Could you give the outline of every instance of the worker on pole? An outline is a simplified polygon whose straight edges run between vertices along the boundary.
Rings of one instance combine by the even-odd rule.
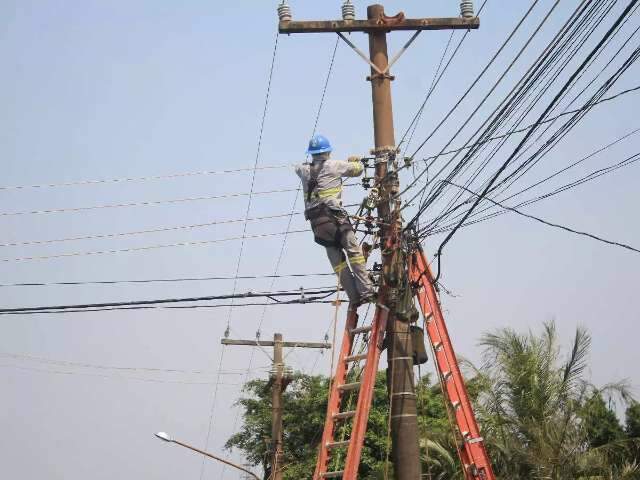
[[[325,247],[330,262],[352,305],[356,307],[361,304],[375,301],[376,295],[366,268],[366,260],[354,233],[348,214],[342,205],[342,197],[343,177],[359,177],[365,169],[358,156],[349,157],[348,161],[330,160],[332,148],[328,139],[321,135],[313,135],[306,152],[312,156],[312,162],[297,165],[295,170],[302,183],[305,199],[305,219],[310,221],[315,242]]]

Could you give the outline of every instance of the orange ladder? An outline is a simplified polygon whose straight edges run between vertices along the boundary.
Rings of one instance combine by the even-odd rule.
[[[338,362],[331,386],[324,429],[313,479],[340,478],[347,480],[356,480],[373,394],[388,314],[388,308],[378,304],[371,325],[358,327],[358,317],[356,309],[350,306],[347,318]],[[344,441],[335,441],[336,422],[353,419],[350,439]],[[328,471],[332,451],[347,448],[343,470]],[[359,381],[354,383],[346,383],[349,364],[362,360],[366,361]],[[341,411],[343,392],[358,390],[358,398],[355,411]],[[353,348],[356,335],[365,335],[368,339],[366,353],[354,354]]]
[[[434,286],[432,273],[422,249],[419,245],[411,257],[409,271],[412,284],[418,287],[417,296],[422,311],[425,318],[427,334],[435,352],[435,361],[441,381],[444,386],[444,392],[453,412],[458,430],[458,437],[461,441],[458,447],[458,451],[465,475],[465,480],[495,480],[495,476],[480,432],[453,347],[447,330],[437,294]]]

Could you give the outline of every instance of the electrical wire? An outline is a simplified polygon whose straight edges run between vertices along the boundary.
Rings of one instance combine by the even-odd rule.
[[[114,378],[124,380],[129,380],[142,382],[168,384],[199,385],[213,385],[213,382],[197,381],[189,381],[145,378],[117,375],[113,375],[85,372],[74,372],[58,370],[36,368],[36,367],[23,366],[12,364],[0,364],[0,368],[11,368],[21,370],[63,375],[70,375],[87,376],[103,378]],[[220,383],[223,385],[230,385],[235,386],[240,384],[232,383]]]
[[[225,304],[205,305],[195,305],[143,306],[121,307],[109,307],[90,309],[68,310],[41,310],[33,312],[20,312],[1,314],[0,315],[28,315],[51,314],[59,314],[97,312],[138,310],[154,310],[165,309],[170,310],[174,309],[179,310],[201,310],[231,307],[230,303]],[[297,299],[278,302],[280,303],[265,302],[243,303],[233,303],[234,308],[266,306],[273,307],[300,305],[330,304],[334,301],[327,300],[323,300],[326,296],[320,297],[308,297],[305,299]]]
[[[470,208],[454,228],[447,235],[440,245],[437,252],[438,264],[438,272],[434,280],[437,281],[441,274],[441,257],[443,249],[463,223],[487,194],[493,185],[518,153],[535,130],[535,128],[528,131],[524,138],[518,145],[513,152],[496,172]],[[544,119],[557,103],[563,93],[572,83],[589,62],[592,57],[598,52],[617,27],[629,13],[638,0],[631,0],[631,1],[598,43],[591,51],[585,59],[575,71],[549,104],[544,110],[535,123],[539,126],[539,122]]]
[[[39,214],[53,214],[60,213],[77,212],[100,209],[149,206],[180,203],[196,201],[225,199],[243,197],[251,197],[255,195],[266,195],[296,191],[292,188],[285,189],[276,189],[267,191],[251,192],[243,192],[239,193],[192,197],[152,201],[129,202],[125,203],[96,205],[92,206],[34,210],[11,212],[0,212],[0,216],[13,216]]]
[[[234,293],[222,295],[191,297],[169,298],[146,300],[141,300],[114,302],[83,304],[27,307],[5,308],[0,308],[0,314],[7,313],[18,313],[45,310],[63,310],[112,307],[136,306],[199,302],[203,301],[222,300],[246,298],[281,297],[294,296],[300,296],[301,292],[299,289],[292,291],[264,292],[247,292],[239,294]],[[336,292],[332,287],[316,287],[311,289],[304,289],[304,292],[312,295],[327,294]]]
[[[416,129],[427,103],[435,89],[436,88],[470,32],[468,29],[463,35],[454,50],[438,77],[438,71],[440,70],[440,66],[455,32],[456,31],[452,31],[448,42],[433,80],[421,105],[403,134],[401,140],[398,145],[399,148],[404,141],[409,131],[413,128],[414,133]],[[477,14],[479,16],[489,0],[485,0],[480,7]],[[411,142],[413,135],[413,133],[405,149],[406,150]]]
[[[629,166],[640,161],[640,153],[637,153],[617,163],[601,169],[594,171],[583,177],[568,184],[563,185],[549,192],[521,202],[513,206],[513,208],[519,208],[533,204],[574,188],[580,185],[593,180],[599,177],[610,173],[621,168]],[[478,219],[464,223],[463,226],[468,226],[488,220],[505,213],[509,213],[506,211],[499,211],[487,215]],[[427,233],[433,235],[440,233],[451,231],[453,227],[457,222],[450,224]]]
[[[269,291],[273,290],[275,283],[279,277],[277,276],[285,251],[293,217],[301,190],[301,186],[299,186],[296,192],[292,205],[285,234],[280,249],[273,272],[271,283],[269,287]],[[332,52],[319,103],[315,118],[313,129],[311,137],[315,135],[323,108],[329,83],[331,76],[340,39],[340,37],[337,37]],[[259,337],[265,319],[266,311],[268,304],[263,306],[255,336]],[[255,348],[251,349],[248,367],[244,380],[244,384],[248,381],[255,356]],[[232,431],[236,432],[240,412],[238,410],[235,417]],[[225,470],[223,466],[222,476],[224,476]]]
[[[454,105],[414,152],[411,156],[413,159],[417,154],[457,109],[468,95],[479,82],[488,70],[511,41],[540,0],[534,0],[511,32],[496,52],[467,89]],[[536,35],[560,2],[560,0],[556,0],[540,24],[536,29],[527,42],[509,66],[505,70],[499,79],[478,106],[461,129],[466,125],[497,87],[507,74]],[[445,148],[449,146],[450,142]]]
[[[458,129],[440,152],[441,155],[462,131],[478,111],[481,106],[495,90],[504,78],[506,74],[514,65],[546,22],[558,3],[556,2],[547,13],[536,29],[516,55],[510,64],[490,90],[484,97],[476,108],[466,119],[462,127]],[[506,100],[503,101],[469,139],[464,146],[467,146],[470,142],[477,134],[488,122],[504,104]],[[406,187],[402,191],[400,195],[404,194],[414,186],[418,181],[428,170],[433,163],[432,162]],[[530,67],[529,69],[507,96],[508,99],[520,86],[526,76],[530,74],[534,67]],[[454,157],[445,163],[445,164],[432,179],[438,177],[450,164],[456,158]],[[426,189],[427,185],[421,190],[406,203],[410,204]],[[411,225],[416,221],[421,211],[408,223]],[[542,56],[549,50],[551,43],[543,52]],[[418,153],[417,149],[413,156]],[[427,143],[424,141],[421,146]]]
[[[447,177],[450,181],[478,150],[477,146],[482,143],[484,138],[490,137],[499,127],[515,110],[525,97],[527,91],[539,85],[543,77],[548,76],[548,71],[551,65],[555,63],[561,69],[568,64],[578,50],[585,42],[586,38],[581,39],[576,35],[588,34],[595,29],[594,19],[599,24],[612,7],[613,3],[606,4],[603,12],[598,11],[600,4],[595,4],[587,10],[588,2],[583,1],[547,46],[534,63],[521,78],[513,89],[482,125],[468,140],[467,145],[488,123],[495,116],[483,134],[476,140],[474,145]],[[414,222],[425,209],[441,194],[445,184],[441,182],[434,186],[428,200],[421,204],[418,212],[410,223]],[[529,112],[546,91],[559,74],[559,69],[551,77],[525,113]],[[569,52],[570,58],[562,58],[564,52]],[[573,51],[566,50],[574,46]],[[498,149],[494,149],[493,157]],[[481,168],[487,164],[486,160]],[[441,170],[436,176],[440,174],[444,169]]]
[[[112,249],[76,252],[38,256],[27,256],[21,257],[0,259],[0,262],[15,262],[39,260],[47,260],[83,256],[88,256],[108,254],[125,253],[145,251],[156,249],[177,247],[206,245],[238,240],[263,238],[286,235],[293,233],[300,233],[312,231],[309,229],[302,229],[285,232],[279,232],[250,235],[245,235],[208,240],[175,242],[176,243],[150,245],[117,249]]]
[[[14,185],[10,185],[0,186],[0,191],[15,190],[52,188],[115,183],[136,182],[182,178],[186,177],[214,175],[249,172],[260,170],[280,169],[289,168],[295,164],[279,164],[277,165],[266,165],[259,167],[245,167],[233,169],[213,170],[184,172],[164,175],[141,176],[135,177],[125,177],[102,179],[95,179],[79,180],[67,182]]]
[[[235,276],[208,276],[206,277],[193,277],[171,278],[114,280],[75,281],[55,282],[36,282],[14,283],[8,283],[0,284],[0,287],[23,287],[46,286],[72,286],[95,285],[132,284],[163,283],[206,281],[220,280],[221,281],[232,280],[236,278]],[[335,276],[334,272],[328,273],[309,273],[287,274],[277,275],[277,278],[303,278],[317,276]],[[249,276],[238,276],[237,279],[258,279],[273,278],[275,275],[253,275]]]
[[[584,19],[587,0],[583,0],[573,13],[544,49],[535,61],[521,77],[504,99],[487,118],[483,123],[469,138],[463,147],[465,147],[489,124],[484,134],[477,138],[465,156],[454,168],[454,172],[461,167],[469,160],[483,140],[493,134],[500,123],[499,119],[505,119],[509,112],[523,99],[519,92],[531,88],[539,83],[539,78],[549,66],[552,61],[559,61],[563,46],[558,48],[562,39],[567,36],[575,35]],[[408,191],[429,169],[434,162],[430,162],[426,167],[402,193]],[[421,206],[418,213],[410,223],[417,221],[420,213],[429,205],[430,201],[425,201]],[[430,181],[437,177],[457,157],[453,156]],[[429,183],[428,181],[420,192],[411,199],[409,204],[419,195],[423,194]],[[440,192],[430,195],[431,199]],[[573,33],[569,33],[572,29],[573,24]]]
[[[620,242],[606,239],[587,232],[576,230],[567,226],[551,222],[530,214],[525,213],[513,207],[508,206],[490,198],[487,198],[488,201],[497,206],[505,210],[509,211],[551,227],[556,228],[581,236],[587,237],[606,244],[619,247],[638,253],[640,253],[640,249],[631,246]],[[451,182],[447,182],[456,187],[462,189],[475,196],[479,196],[479,194],[470,190],[469,189]]]
[[[201,370],[173,369],[163,368],[120,366],[106,365],[83,362],[61,360],[32,355],[4,352],[0,352],[0,356],[21,360],[32,361],[45,364],[60,366],[65,366],[103,370],[125,371],[132,372],[164,373],[175,374],[198,375],[212,375],[217,373],[213,371]],[[223,372],[226,375],[238,375],[242,372],[238,370],[228,370]],[[256,367],[256,371],[268,371],[269,366]]]
[[[561,174],[577,166],[599,154],[611,148],[626,139],[640,132],[640,127],[633,130],[579,159],[536,182],[516,192],[501,200],[502,202],[507,201],[540,185],[547,182]],[[447,212],[429,223],[425,229],[428,230],[438,226],[439,222],[449,217],[453,220],[460,217],[462,213],[457,214],[452,217],[450,216],[456,209],[460,208],[471,200],[459,204]],[[479,215],[492,208],[491,205],[474,213],[471,217]],[[626,159],[623,162],[630,160]]]
[[[274,45],[268,77],[263,110],[259,131],[254,164],[254,168],[258,166],[260,156],[265,123],[268,109],[274,69],[278,47],[279,32],[276,31]],[[245,241],[248,220],[250,213],[252,204],[253,194],[249,194],[243,227],[243,232],[235,272],[235,278],[233,282],[233,293],[235,294],[237,287],[238,279],[244,251]],[[219,374],[213,396],[212,406],[208,423],[207,434],[205,444],[205,451],[208,447],[210,436],[212,429],[220,376]],[[227,332],[229,330],[235,301],[233,298],[227,312],[226,323]],[[205,467],[205,458],[203,455],[200,472],[200,480],[203,478]],[[252,176],[250,192],[254,191],[256,172],[254,169]],[[222,364],[224,352],[224,346],[220,358],[219,369],[222,368]]]

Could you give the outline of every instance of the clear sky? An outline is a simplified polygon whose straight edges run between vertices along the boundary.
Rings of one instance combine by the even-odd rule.
[[[0,1],[0,138],[1,186],[73,182],[78,180],[149,176],[251,167],[254,163],[276,28],[276,2],[234,2],[104,1],[62,2]],[[246,347],[222,348],[219,342],[229,320],[232,338],[253,338],[260,323],[263,339],[281,331],[288,340],[321,341],[333,315],[329,305],[197,310],[165,310],[8,316],[0,317],[0,478],[22,479],[238,478],[237,474],[179,448],[154,440],[153,432],[163,430],[203,448],[211,418],[209,450],[217,453],[239,423],[233,404],[246,377],[266,377],[269,360],[263,352]],[[482,357],[477,341],[483,331],[508,326],[524,331],[554,318],[565,345],[578,325],[587,326],[593,337],[590,373],[596,385],[624,378],[637,387],[640,255],[556,230],[511,214],[461,230],[445,250],[443,281],[455,295],[442,297],[449,327],[458,353],[478,363]],[[15,258],[134,248],[241,236],[242,222],[145,234],[1,247],[0,283],[139,279],[235,275],[240,241],[19,261]],[[327,34],[280,36],[258,166],[280,165],[304,160],[304,150],[311,132],[336,37]],[[7,244],[192,225],[245,217],[248,197],[241,197],[66,212],[0,215],[0,243]],[[213,196],[249,192],[251,172],[61,187],[0,190],[0,212],[9,213]],[[639,247],[638,215],[640,166],[631,166],[525,209],[529,213]],[[338,49],[318,129],[333,140],[336,157],[367,153],[373,142],[368,67],[342,43]],[[424,138],[487,62],[531,3],[488,0],[480,30],[471,33],[425,111],[415,139]],[[225,294],[233,291],[233,281],[0,288],[0,305],[7,307]],[[638,94],[632,94],[598,107],[521,182],[526,186],[638,127]],[[398,138],[411,119],[430,82],[450,33],[423,33],[393,69],[394,114]],[[423,154],[436,154],[514,56],[554,2],[541,0],[513,41],[460,109],[427,146]],[[278,274],[329,272],[325,255],[307,233],[288,235]],[[239,275],[272,275],[285,237],[246,239]],[[505,94],[570,14],[571,2],[562,2],[497,93]],[[635,135],[532,193],[544,192],[637,152],[639,141]],[[389,15],[403,9],[409,17],[458,15],[458,1],[404,1],[386,2]],[[290,213],[295,191],[253,196],[250,217]],[[258,170],[255,180],[255,192],[297,188],[297,178],[290,169]],[[294,349],[286,358],[293,368],[320,373],[328,372],[328,355]],[[338,18],[339,2],[293,2],[294,18]],[[331,277],[277,279],[274,290],[334,285]],[[287,231],[288,217],[247,223],[247,235]],[[238,280],[236,292],[268,290],[271,279]],[[639,68],[633,66],[611,91],[634,87]],[[499,94],[483,108],[468,133],[499,103]],[[359,187],[346,190],[347,203],[359,202],[365,192]],[[389,49],[394,53],[410,35],[392,34]],[[307,228],[301,215],[294,216],[290,230]],[[639,16],[633,16],[620,38],[638,26]],[[352,40],[366,50],[366,36],[354,33]],[[430,253],[443,237],[435,237],[424,244]],[[367,4],[356,1],[359,17]],[[614,11],[619,12],[628,2],[617,2]]]

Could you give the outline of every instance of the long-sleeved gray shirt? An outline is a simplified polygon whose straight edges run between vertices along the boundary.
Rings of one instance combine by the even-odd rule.
[[[296,174],[300,177],[303,187],[306,211],[323,203],[331,208],[342,209],[342,193],[343,177],[356,177],[362,175],[364,168],[361,162],[350,162],[330,159],[324,160],[315,159],[311,164],[308,163],[297,165],[295,169]],[[317,186],[311,193],[310,200],[307,191],[312,172],[317,180]]]

